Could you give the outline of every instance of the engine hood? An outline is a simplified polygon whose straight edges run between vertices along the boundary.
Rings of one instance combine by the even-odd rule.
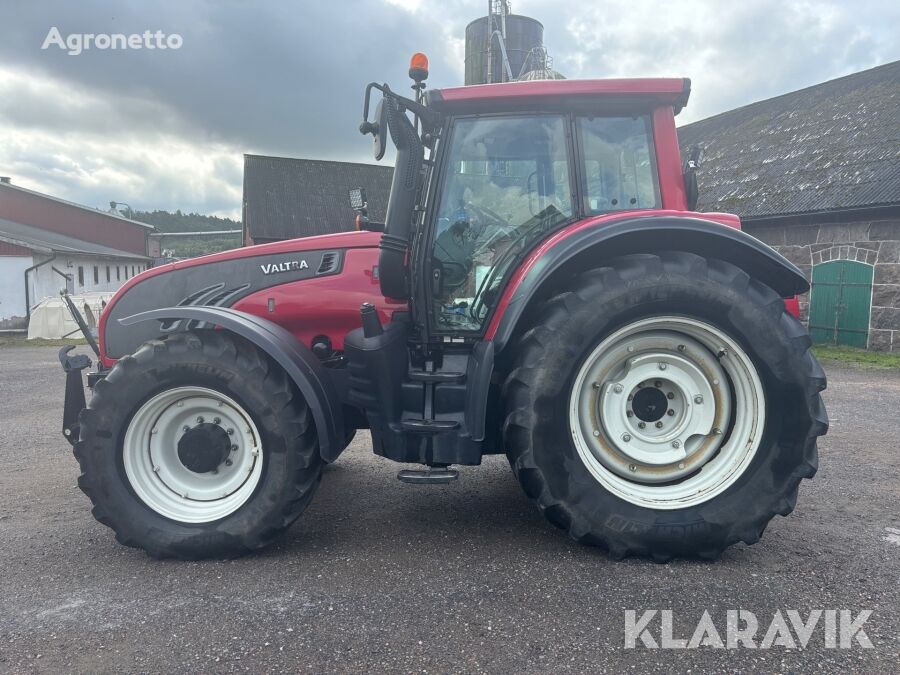
[[[158,328],[144,323],[125,327],[117,323],[121,319],[144,311],[167,307],[193,305],[230,307],[241,299],[266,288],[303,280],[340,274],[343,267],[346,251],[350,249],[377,248],[381,235],[375,232],[359,231],[309,237],[240,248],[151,268],[127,281],[112,298],[100,317],[99,332],[102,360],[108,362],[129,353],[134,345],[157,336]]]

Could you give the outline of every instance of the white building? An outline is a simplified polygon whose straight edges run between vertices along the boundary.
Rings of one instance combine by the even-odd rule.
[[[149,266],[150,259],[146,254],[148,233],[153,230],[151,226],[108,213],[61,200],[0,181],[0,329],[26,328],[31,309],[46,297],[58,295],[63,288],[74,294],[97,292],[115,292],[125,281]]]

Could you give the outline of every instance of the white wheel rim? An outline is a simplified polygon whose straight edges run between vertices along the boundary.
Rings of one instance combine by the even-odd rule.
[[[178,387],[160,393],[145,402],[134,414],[125,433],[123,444],[123,461],[126,475],[134,492],[143,503],[165,517],[184,523],[203,523],[220,519],[236,511],[252,496],[262,476],[263,458],[260,435],[250,415],[234,400],[217,391],[201,387]],[[231,444],[227,451],[227,457],[212,470],[199,472],[189,469],[179,456],[179,442],[188,431],[200,424],[215,425],[224,431],[215,431],[223,438],[226,433]]]
[[[630,503],[655,509],[673,510],[703,503],[723,492],[743,474],[756,454],[765,424],[765,397],[761,380],[750,358],[732,338],[705,322],[685,317],[665,316],[640,320],[626,326],[604,339],[589,355],[576,376],[569,403],[569,427],[581,461],[604,488]]]

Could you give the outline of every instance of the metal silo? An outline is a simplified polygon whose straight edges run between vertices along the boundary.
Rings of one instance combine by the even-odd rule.
[[[501,82],[516,78],[521,70],[527,56],[532,49],[543,45],[543,25],[533,18],[509,13],[500,19],[494,14],[494,29],[490,31],[491,17],[485,16],[471,22],[466,28],[465,69],[465,85],[488,83],[488,74],[490,70],[492,82]],[[500,22],[505,23],[505,42],[512,78],[508,77],[503,62],[502,53],[496,36],[491,44],[488,39],[494,30],[500,30]]]

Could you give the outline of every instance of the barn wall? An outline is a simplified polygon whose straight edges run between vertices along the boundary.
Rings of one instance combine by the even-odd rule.
[[[0,328],[17,328],[24,327],[26,312],[24,292],[24,271],[32,265],[32,258],[29,251],[29,256],[13,255],[0,255]]]
[[[744,230],[770,245],[799,267],[810,280],[813,266],[833,260],[854,260],[875,266],[868,343],[868,348],[880,351],[900,351],[900,219],[885,219],[842,222],[813,223],[784,220],[777,224],[745,222]],[[801,297],[801,316],[805,322],[808,318],[809,299],[807,294]]]
[[[130,223],[124,219],[57,201],[32,193],[10,187],[0,187],[0,218],[45,229],[86,241],[100,244],[138,255],[146,255],[146,243],[147,229],[139,225]]]
[[[70,291],[75,294],[90,292],[107,292],[111,295],[131,277],[148,267],[148,262],[144,261],[86,256],[64,256],[60,255],[51,263],[38,268],[30,276],[31,286],[30,290],[33,306],[45,298],[55,296],[67,286],[66,281],[56,270],[65,274],[71,275]],[[105,279],[107,265],[110,269],[110,280]],[[94,270],[97,266],[97,282],[94,281]],[[37,262],[45,261],[48,256],[42,256]],[[82,273],[79,277],[79,267]]]

